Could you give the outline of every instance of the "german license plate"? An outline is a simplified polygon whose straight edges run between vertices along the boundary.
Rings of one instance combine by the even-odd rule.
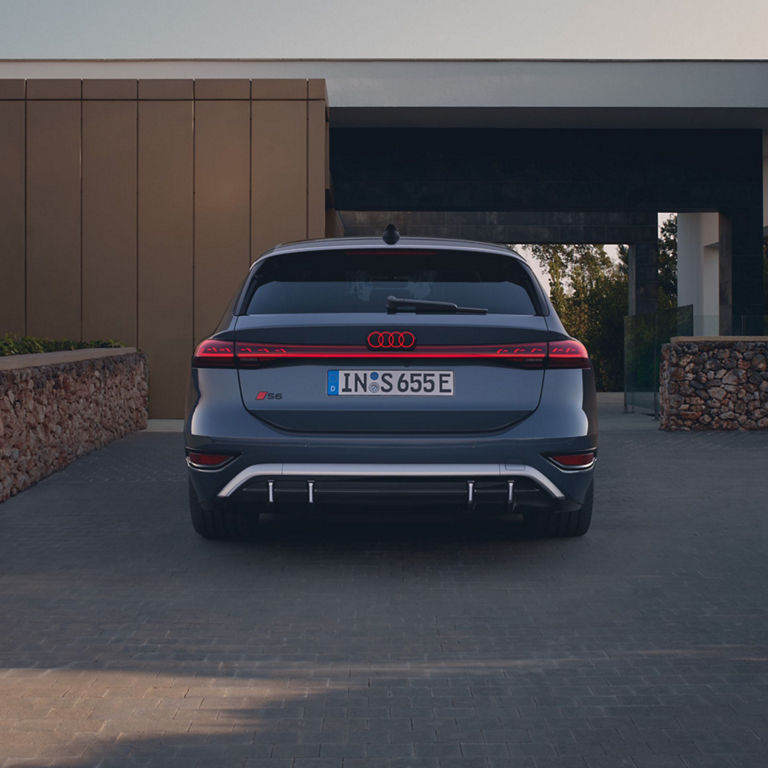
[[[409,370],[358,370],[328,370],[327,375],[327,394],[333,396],[356,395],[384,396],[405,395],[454,396],[454,372],[450,370],[431,370],[427,371]]]

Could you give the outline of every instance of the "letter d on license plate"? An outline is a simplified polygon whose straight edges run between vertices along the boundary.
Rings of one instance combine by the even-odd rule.
[[[327,395],[337,396],[356,395],[384,396],[389,395],[409,395],[452,396],[454,392],[454,374],[452,370],[429,371],[407,370],[328,370],[327,375]]]

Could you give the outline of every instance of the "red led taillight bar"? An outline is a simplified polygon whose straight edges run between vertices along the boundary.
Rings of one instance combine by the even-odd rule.
[[[235,366],[235,353],[234,342],[230,341],[213,339],[207,339],[198,345],[193,358],[192,365],[195,367],[217,367],[230,368]]]
[[[362,345],[289,345],[223,341],[209,339],[198,345],[192,364],[197,367],[216,367],[255,366],[261,362],[281,360],[290,361],[327,359],[331,360],[346,359],[375,360],[394,359],[443,360],[460,359],[495,360],[509,362],[528,367],[588,368],[590,364],[586,349],[579,341],[571,340],[501,345],[421,345],[416,349],[394,350],[372,350]]]
[[[564,340],[556,342],[548,342],[548,352],[547,367],[552,368],[590,368],[590,363],[588,353],[585,347],[581,342],[574,340]]]
[[[506,346],[494,345],[421,345],[416,349],[373,350],[361,345],[293,345],[253,344],[245,342],[236,342],[236,353],[238,360],[313,359],[385,359],[389,358],[408,359],[470,359],[475,358],[494,359],[538,360],[546,358],[546,344],[523,344]]]

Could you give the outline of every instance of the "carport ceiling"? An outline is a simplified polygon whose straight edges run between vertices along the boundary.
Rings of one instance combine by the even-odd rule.
[[[339,211],[346,236],[368,236],[380,234],[389,223],[394,223],[403,236],[447,237],[503,243],[629,243],[654,242],[657,236],[657,214],[653,212],[513,212],[500,211],[478,212],[440,211]]]

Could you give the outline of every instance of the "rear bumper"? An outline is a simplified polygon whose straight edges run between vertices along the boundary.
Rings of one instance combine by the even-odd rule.
[[[569,473],[569,494],[540,470],[527,465],[489,464],[287,464],[265,463],[246,466],[224,483],[218,472],[190,467],[194,486],[204,485],[200,500],[205,507],[218,508],[233,504],[242,506],[257,505],[263,510],[278,512],[293,506],[336,506],[350,504],[360,507],[377,506],[464,506],[509,511],[538,507],[566,511],[578,508],[592,479],[592,469]],[[219,490],[211,494],[211,480]],[[574,480],[579,483],[574,495]]]
[[[539,470],[526,465],[484,464],[464,465],[438,464],[260,464],[247,467],[239,472],[219,491],[213,503],[218,506],[233,503],[243,506],[258,504],[260,509],[275,512],[294,506],[329,506],[354,505],[365,508],[372,506],[404,506],[411,507],[458,506],[512,512],[520,508],[541,507],[564,510],[576,508],[579,504],[567,498],[561,489]]]
[[[494,500],[506,500],[508,481],[514,481],[515,503],[564,509],[582,506],[593,481],[593,469],[570,471],[555,466],[546,456],[561,453],[575,453],[594,450],[598,444],[591,370],[567,370],[546,372],[541,407],[517,425],[501,431],[471,434],[415,434],[411,435],[298,433],[277,430],[244,411],[236,378],[231,371],[209,369],[194,376],[185,435],[186,447],[197,451],[232,454],[234,458],[219,470],[189,469],[191,481],[200,504],[206,509],[241,501],[268,502],[269,481],[273,481],[273,495],[306,504],[309,496],[308,482],[314,483],[315,501],[406,504],[467,499],[469,482],[474,482],[479,497],[492,490]]]
[[[550,479],[533,467],[495,464],[256,464],[239,471],[217,494],[217,502],[230,500],[242,504],[255,503],[277,511],[286,504],[321,505],[438,505],[491,506],[512,511],[524,500],[527,507],[533,502],[561,505],[566,503],[565,495]]]
[[[391,480],[417,479],[421,480],[440,479],[463,480],[466,485],[470,502],[474,483],[488,479],[500,479],[512,482],[519,478],[525,478],[533,481],[555,499],[565,498],[563,492],[539,470],[523,465],[483,464],[469,465],[435,464],[264,464],[246,467],[227,483],[217,495],[221,498],[228,498],[257,479],[276,483],[278,479],[299,478],[308,483],[316,483],[318,479],[332,479],[336,480],[351,479],[372,482],[384,478]]]

